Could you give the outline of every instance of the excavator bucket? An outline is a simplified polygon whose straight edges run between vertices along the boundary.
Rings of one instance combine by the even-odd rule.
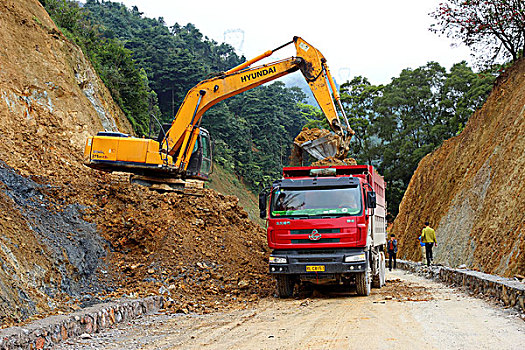
[[[336,157],[341,148],[341,141],[339,137],[332,133],[331,133],[317,139],[311,140],[301,143],[295,142],[296,145],[305,151],[318,160],[321,160],[330,157]]]
[[[326,158],[331,158],[344,159],[348,152],[351,135],[348,137],[339,135],[326,129],[311,128],[313,129],[304,128],[294,140],[295,146],[302,151],[304,150],[314,158],[318,160],[322,160]]]

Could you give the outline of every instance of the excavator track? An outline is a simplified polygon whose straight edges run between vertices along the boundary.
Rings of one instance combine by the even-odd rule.
[[[168,192],[175,192],[187,195],[198,196],[204,196],[204,181],[196,179],[186,179],[186,180],[174,178],[163,178],[139,175],[132,175],[129,182],[148,187],[150,189],[161,193]]]

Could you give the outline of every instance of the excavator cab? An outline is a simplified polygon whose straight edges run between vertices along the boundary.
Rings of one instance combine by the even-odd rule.
[[[208,180],[210,175],[212,171],[212,151],[210,134],[206,129],[200,128],[200,132],[196,142],[187,168],[186,175],[189,178],[204,180]]]
[[[212,148],[211,137],[209,131],[201,127],[199,134],[194,146],[185,175],[186,178],[204,180],[208,180],[212,170]],[[161,145],[172,125],[171,123],[165,123],[160,130],[156,140]]]

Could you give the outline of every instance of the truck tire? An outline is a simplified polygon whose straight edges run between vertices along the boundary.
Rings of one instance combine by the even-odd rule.
[[[383,252],[379,252],[379,267],[378,272],[377,274],[373,276],[372,285],[373,288],[380,288],[385,285],[386,267],[385,257]]]
[[[370,295],[371,289],[371,278],[369,270],[368,269],[364,272],[358,273],[356,275],[356,286],[357,294],[361,296],[366,296]]]
[[[384,253],[385,252],[380,252],[381,259],[381,263],[380,268],[381,266],[380,283],[380,288],[386,285],[386,259]]]
[[[295,285],[295,280],[292,276],[288,275],[276,275],[276,284],[277,294],[279,298],[289,298],[293,296],[293,293]]]

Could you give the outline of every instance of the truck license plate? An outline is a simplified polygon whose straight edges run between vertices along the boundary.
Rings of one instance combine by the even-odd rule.
[[[325,266],[323,265],[317,265],[315,266],[306,266],[306,272],[324,272],[325,270]]]

